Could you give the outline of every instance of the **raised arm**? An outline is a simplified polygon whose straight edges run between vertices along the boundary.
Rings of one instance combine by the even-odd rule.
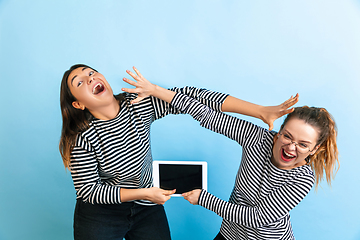
[[[299,96],[298,93],[295,97],[291,97],[283,103],[279,105],[275,106],[263,106],[255,104],[236,98],[232,96],[227,96],[221,108],[222,112],[232,112],[254,117],[260,119],[269,126],[269,130],[273,130],[273,123],[276,119],[293,111],[295,109],[291,108],[291,107],[298,102]],[[141,73],[134,67],[135,74],[128,70],[127,69],[127,73],[137,81],[135,81],[125,78],[123,80],[131,85],[136,87],[135,89],[125,88],[122,89],[123,91],[131,93],[137,93],[138,97],[131,103],[136,103],[147,97],[151,95],[155,97],[164,100],[170,104],[175,94],[175,92],[168,90],[151,83],[141,75]]]
[[[295,97],[292,96],[287,100],[281,104],[276,106],[263,106],[252,103],[230,96],[228,96],[222,106],[222,112],[232,112],[254,117],[260,119],[269,126],[269,130],[273,130],[273,122],[284,115],[290,113],[295,109],[291,108],[291,107],[298,102],[299,96],[297,93]]]
[[[192,86],[186,86],[181,88],[175,87],[168,89],[177,93],[181,93],[190,97],[218,112],[221,112],[222,105],[225,100],[228,96],[228,94],[213,91],[203,88],[199,88]],[[139,94],[139,92],[133,92],[132,97],[134,99],[138,98],[135,102],[142,99],[146,97],[146,100],[143,102],[151,102],[152,106],[152,112],[153,116],[152,121],[154,121],[164,117],[170,114],[183,114],[183,112],[178,109],[171,104],[159,98],[146,94],[139,96],[133,94]],[[139,77],[135,72],[132,76]],[[141,103],[137,106],[141,108]],[[130,74],[133,74],[129,71],[126,71]],[[123,81],[127,81],[126,77]],[[138,90],[144,90],[139,88]]]

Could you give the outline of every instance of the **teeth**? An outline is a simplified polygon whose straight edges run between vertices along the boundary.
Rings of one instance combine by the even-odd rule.
[[[283,149],[284,154],[289,157],[296,157],[294,156],[289,154],[284,150]]]
[[[102,87],[102,85],[103,84],[100,83],[96,84],[93,88],[92,93],[94,94],[96,90],[97,87],[99,87],[97,86]]]

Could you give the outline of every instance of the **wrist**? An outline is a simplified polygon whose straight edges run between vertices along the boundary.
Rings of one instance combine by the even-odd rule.
[[[125,202],[137,200],[149,200],[150,197],[149,188],[131,189],[121,188],[120,191],[120,197],[121,202]]]
[[[150,196],[150,188],[142,188],[141,190],[140,188],[142,198],[143,200],[147,200],[149,201],[151,197]]]
[[[162,88],[155,84],[151,84],[153,85],[150,95],[155,96],[153,97],[157,97],[158,94],[161,89]]]
[[[151,91],[152,92],[151,94],[152,96],[160,99],[165,101],[169,103],[171,103],[171,102],[173,98],[176,93],[164,88],[154,84],[154,86]]]
[[[258,106],[258,112],[257,110],[258,116],[255,116],[264,122],[266,122],[266,116],[265,118],[266,114],[266,107],[259,105]]]

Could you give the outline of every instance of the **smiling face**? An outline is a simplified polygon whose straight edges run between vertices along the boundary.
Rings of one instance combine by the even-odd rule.
[[[86,108],[91,112],[96,112],[100,108],[109,104],[114,100],[113,92],[110,86],[102,74],[90,68],[86,67],[80,67],[73,70],[69,75],[67,82],[69,88],[71,92],[76,99],[72,104],[75,108],[84,110]]]
[[[300,166],[307,164],[305,159],[311,154],[314,154],[319,146],[316,146],[319,134],[318,130],[311,125],[302,120],[295,117],[289,120],[280,132],[276,137],[273,149],[272,163],[278,168],[287,170]]]

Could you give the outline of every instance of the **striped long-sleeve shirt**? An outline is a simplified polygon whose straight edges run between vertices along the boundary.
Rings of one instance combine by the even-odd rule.
[[[149,188],[153,186],[152,171],[152,159],[150,143],[150,127],[152,122],[169,114],[175,114],[182,113],[169,104],[163,101],[153,97],[147,97],[137,104],[130,104],[130,101],[136,98],[136,94],[127,94],[125,99],[120,106],[120,111],[114,119],[106,120],[92,119],[87,130],[77,135],[76,142],[71,154],[70,169],[77,196],[86,202],[104,204],[120,204],[120,188]],[[216,111],[221,111],[221,105],[228,95],[192,87],[185,87],[183,88],[174,88],[173,91],[180,92],[194,98],[210,107]],[[154,205],[151,202],[144,200],[134,201],[144,205]]]
[[[172,101],[172,105],[185,113],[189,114],[204,127],[224,135],[237,142],[243,147],[241,163],[236,178],[234,187],[228,202],[221,200],[203,189],[200,195],[198,204],[213,211],[223,218],[220,233],[227,239],[294,239],[290,220],[289,211],[295,207],[308,193],[314,184],[314,173],[307,164],[290,170],[279,169],[271,163],[272,149],[275,133],[246,121],[213,110],[195,100],[177,93]]]

